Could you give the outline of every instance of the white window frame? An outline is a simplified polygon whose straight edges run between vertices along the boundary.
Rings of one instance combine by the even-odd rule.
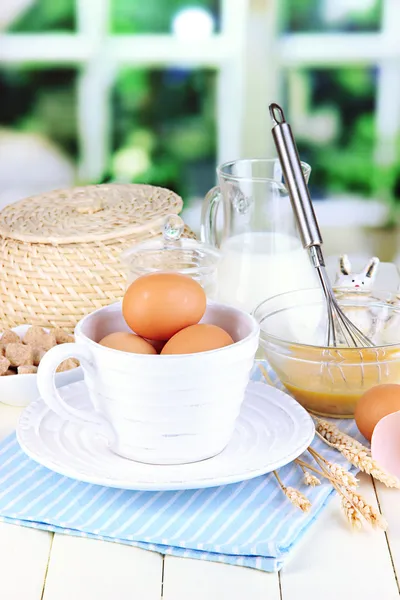
[[[217,112],[218,162],[245,156],[266,156],[273,153],[267,104],[280,99],[282,75],[285,68],[302,67],[336,68],[345,65],[375,65],[380,67],[376,102],[377,160],[390,165],[395,157],[395,143],[400,133],[400,47],[398,32],[400,21],[400,0],[384,0],[382,27],[380,33],[303,33],[278,36],[278,0],[221,0],[222,8],[221,32],[202,42],[178,39],[172,35],[109,35],[109,0],[76,0],[77,32],[69,34],[31,34],[7,33],[0,35],[0,63],[42,66],[74,66],[80,69],[77,94],[79,147],[80,151],[79,177],[83,181],[99,180],[107,164],[112,116],[110,112],[110,92],[120,66],[163,68],[173,66],[216,68],[217,74]]]

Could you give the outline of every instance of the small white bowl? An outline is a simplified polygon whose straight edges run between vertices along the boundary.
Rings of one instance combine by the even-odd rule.
[[[9,405],[23,407],[28,405],[32,400],[36,400],[40,396],[37,385],[37,374],[22,374],[24,375],[4,376],[0,376],[0,402]],[[61,387],[79,380],[83,379],[83,372],[80,366],[68,371],[57,373],[55,377],[55,382],[57,387]],[[30,327],[29,325],[20,325],[11,330],[15,332],[22,338]]]

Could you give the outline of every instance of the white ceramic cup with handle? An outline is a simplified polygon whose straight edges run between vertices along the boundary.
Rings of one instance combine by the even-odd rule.
[[[203,460],[219,454],[227,445],[231,439],[244,397],[259,340],[259,324],[250,314],[235,308],[209,301],[202,322],[219,325],[231,335],[235,343],[220,349],[199,353],[179,355],[147,355],[128,353],[104,347],[98,343],[104,336],[117,331],[130,331],[123,318],[120,302],[100,309],[81,319],[75,330],[75,343],[52,348],[42,359],[38,372],[38,386],[42,399],[53,411],[66,420],[85,421],[89,427],[106,436],[111,450],[126,458],[150,464],[182,464]],[[82,366],[91,406],[84,409],[65,402],[57,390],[54,381],[57,366],[64,360],[72,357],[78,359]]]

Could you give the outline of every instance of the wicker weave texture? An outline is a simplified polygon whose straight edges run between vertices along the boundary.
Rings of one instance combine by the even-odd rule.
[[[96,186],[56,192],[21,201],[4,209],[0,214],[0,248],[1,264],[0,293],[0,318],[4,329],[22,324],[59,326],[71,331],[83,316],[121,298],[126,287],[126,274],[120,260],[120,254],[135,244],[160,235],[160,229],[166,215],[180,212],[182,205],[181,199],[170,191],[150,186],[138,186],[133,184]],[[185,228],[185,237],[196,237],[189,229]],[[102,201],[101,209],[98,203],[99,194]],[[75,200],[81,197],[81,204]]]
[[[0,236],[36,243],[50,243],[57,244],[98,241],[115,239],[116,235],[121,236],[139,234],[157,225],[167,213],[180,213],[183,204],[181,198],[173,192],[164,188],[146,185],[120,184],[105,184],[93,186],[79,187],[68,190],[58,190],[26,199],[6,207],[0,214]]]

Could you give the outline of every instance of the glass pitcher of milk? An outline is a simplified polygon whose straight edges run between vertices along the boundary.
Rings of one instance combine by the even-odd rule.
[[[219,185],[210,190],[204,200],[202,210],[201,237],[203,241],[220,248],[221,255],[218,267],[218,300],[251,312],[264,300],[281,293],[302,289],[317,288],[319,284],[315,270],[310,261],[308,253],[302,246],[297,231],[288,193],[284,184],[281,166],[278,159],[244,159],[225,163],[217,168]],[[306,163],[301,163],[307,182],[312,168]]]

